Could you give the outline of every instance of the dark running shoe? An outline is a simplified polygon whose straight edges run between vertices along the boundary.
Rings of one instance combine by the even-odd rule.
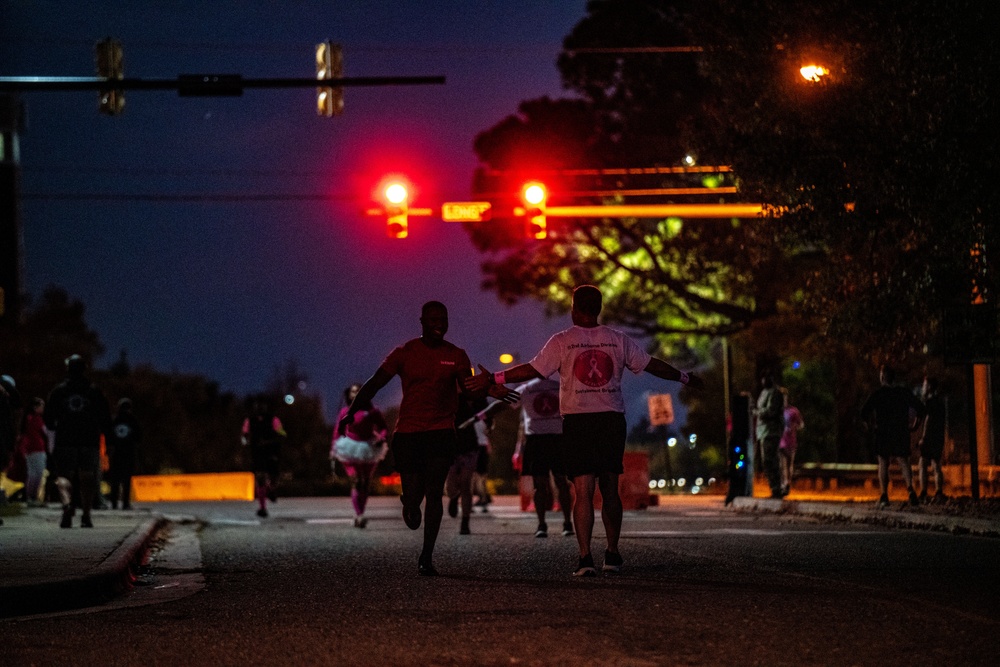
[[[72,506],[64,506],[62,516],[60,523],[60,528],[72,528],[72,522],[75,512]]]
[[[884,509],[889,507],[889,502],[887,494],[882,494],[877,502],[876,507],[878,509]]]
[[[547,525],[544,523],[540,523],[534,535],[537,538],[547,538],[548,535],[547,530]]]
[[[578,566],[576,570],[572,575],[576,577],[597,577],[597,571],[591,554],[589,554],[580,558],[578,562]]]
[[[277,502],[278,498],[276,492],[277,491],[272,489],[268,491],[266,495],[268,499],[272,502]]]
[[[81,519],[81,528],[94,528],[92,521],[91,516],[84,514]]]
[[[258,517],[262,518],[266,518],[268,517],[268,513],[266,509],[264,508],[260,508],[256,513]]]
[[[563,536],[571,536],[575,534],[573,527],[572,522],[566,521],[568,522],[564,522],[562,533]]]
[[[422,517],[421,510],[419,504],[413,507],[408,506],[404,498],[401,495],[401,500],[403,503],[403,509],[402,514],[405,526],[412,530],[416,530],[420,528]]]
[[[605,553],[605,558],[602,570],[606,572],[611,572],[615,573],[620,572],[623,565],[623,560],[620,553],[613,553],[606,550]]]
[[[471,535],[470,524],[470,517],[466,516],[461,519],[460,535]]]
[[[451,518],[455,518],[458,514],[459,497],[454,497],[449,500],[448,509],[448,513]]]
[[[430,559],[425,559],[421,558],[418,562],[418,575],[423,576],[438,576],[438,571],[434,567]]]
[[[911,486],[908,490],[908,497],[910,506],[915,506],[919,505],[919,500],[917,495]]]

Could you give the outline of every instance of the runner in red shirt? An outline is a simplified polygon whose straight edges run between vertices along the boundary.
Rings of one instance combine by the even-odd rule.
[[[418,574],[432,577],[438,574],[432,563],[433,551],[443,515],[442,499],[445,481],[456,451],[455,421],[463,379],[471,375],[471,363],[465,351],[443,339],[448,329],[448,309],[437,300],[423,304],[420,317],[422,335],[392,350],[370,379],[362,386],[340,424],[342,430],[353,420],[354,413],[362,406],[369,405],[376,393],[396,375],[400,376],[403,394],[391,447],[402,485],[403,520],[412,531],[421,526],[421,502],[426,498],[422,552],[418,561]],[[515,401],[517,393],[495,385],[489,391],[490,395],[502,400]]]

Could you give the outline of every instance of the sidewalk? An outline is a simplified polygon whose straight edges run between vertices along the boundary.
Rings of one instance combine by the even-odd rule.
[[[61,509],[56,503],[46,508],[25,508],[14,503],[4,507],[4,525],[0,526],[0,618],[13,616],[52,612],[100,604],[127,590],[150,542],[160,527],[167,522],[161,517],[141,510],[124,511],[104,510],[92,512],[94,528],[80,529],[80,515],[78,511],[71,529],[60,529]]]
[[[793,514],[811,516],[833,520],[845,520],[900,528],[934,530],[958,534],[968,534],[987,537],[1000,537],[1000,504],[982,500],[979,504],[954,499],[943,505],[923,505],[911,506],[904,501],[894,500],[888,508],[878,509],[873,499],[855,498],[824,499],[820,497],[809,497],[807,493],[800,497],[794,494],[781,500],[755,497],[736,497],[730,506],[736,510]]]

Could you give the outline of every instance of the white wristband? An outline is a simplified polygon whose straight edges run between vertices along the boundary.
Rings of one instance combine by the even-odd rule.
[[[493,379],[494,383],[500,385],[505,384],[505,371],[501,371],[493,373]]]
[[[688,384],[690,379],[690,375],[686,372],[680,371],[680,373],[679,382],[685,385],[687,385]]]

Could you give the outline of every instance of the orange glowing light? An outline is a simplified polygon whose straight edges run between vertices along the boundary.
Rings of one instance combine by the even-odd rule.
[[[821,79],[829,74],[829,70],[823,66],[817,65],[807,65],[800,68],[799,73],[806,81],[815,82],[819,82]]]

